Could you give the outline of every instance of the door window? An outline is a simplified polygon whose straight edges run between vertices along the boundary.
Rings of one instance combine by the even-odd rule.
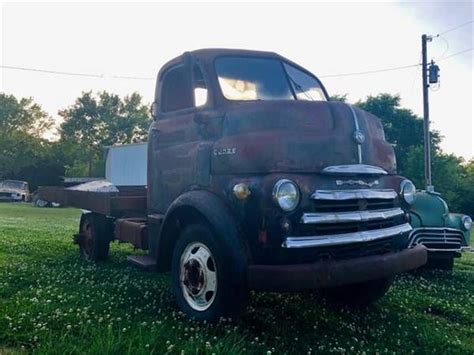
[[[185,66],[178,66],[169,70],[165,73],[162,86],[161,102],[162,112],[170,112],[193,107],[193,98],[191,94],[190,78],[190,74]]]

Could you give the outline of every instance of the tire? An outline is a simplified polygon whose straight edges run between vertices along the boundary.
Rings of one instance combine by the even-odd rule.
[[[387,292],[393,282],[393,278],[387,278],[383,279],[373,280],[355,284],[336,287],[321,290],[322,295],[331,303],[344,305],[357,308],[368,306],[383,297]]]
[[[96,262],[108,259],[110,242],[112,240],[110,232],[109,223],[105,216],[93,213],[85,213],[81,215],[80,227],[78,237],[76,240],[79,246],[81,256],[84,260]]]
[[[184,229],[175,245],[172,260],[172,288],[178,307],[189,317],[196,320],[214,322],[223,317],[239,316],[244,310],[248,300],[248,291],[245,284],[245,271],[232,261],[238,259],[240,251],[225,247],[223,242],[218,239],[206,224],[192,224]]]
[[[428,269],[436,269],[440,270],[451,271],[453,270],[454,262],[454,256],[450,256],[452,257],[444,257],[440,258],[428,257],[428,261],[426,265],[427,270]]]
[[[34,201],[34,205],[37,207],[43,208],[46,207],[50,207],[50,203],[48,201],[40,199],[41,198],[39,198]]]

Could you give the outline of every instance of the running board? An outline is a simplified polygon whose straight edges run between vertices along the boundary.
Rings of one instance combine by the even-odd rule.
[[[148,255],[131,255],[127,257],[127,261],[132,264],[146,270],[151,270],[155,268],[156,268],[157,264],[156,260],[152,257]]]

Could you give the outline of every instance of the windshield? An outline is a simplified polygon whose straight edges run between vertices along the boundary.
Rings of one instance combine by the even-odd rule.
[[[18,189],[22,190],[26,188],[26,184],[24,182],[18,181],[2,181],[4,182],[0,182],[0,187],[5,188],[14,189]]]
[[[312,76],[288,64],[284,63],[277,59],[267,58],[231,57],[217,58],[215,64],[220,86],[225,98],[229,100],[301,100],[322,101],[326,100],[324,93],[319,82]]]

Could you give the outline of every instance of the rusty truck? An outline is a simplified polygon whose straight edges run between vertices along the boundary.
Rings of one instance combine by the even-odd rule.
[[[366,305],[377,300],[387,292],[396,274],[417,268],[426,263],[427,253],[424,245],[408,248],[411,225],[407,211],[415,193],[415,187],[410,181],[398,175],[393,147],[385,140],[383,126],[378,118],[358,108],[341,102],[331,101],[325,88],[317,77],[299,65],[275,53],[232,49],[204,49],[184,53],[163,66],[157,77],[147,149],[147,186],[116,186],[107,182],[96,182],[68,189],[43,188],[42,193],[47,200],[84,209],[75,240],[84,259],[97,261],[107,258],[111,241],[127,242],[146,253],[128,256],[131,262],[144,268],[171,272],[172,287],[179,309],[193,319],[211,321],[240,314],[245,308],[251,291],[283,292],[322,289],[325,296],[334,301],[352,305]]]

